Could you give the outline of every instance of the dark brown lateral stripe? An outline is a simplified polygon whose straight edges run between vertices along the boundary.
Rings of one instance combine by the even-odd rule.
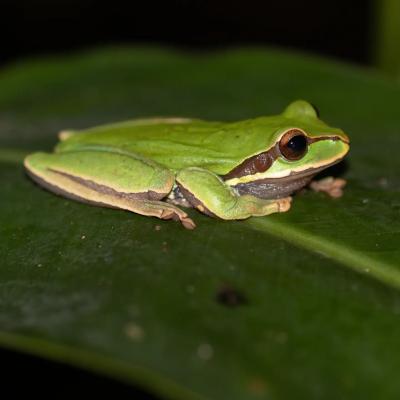
[[[169,193],[159,193],[150,190],[146,192],[133,193],[129,193],[119,192],[107,186],[97,183],[93,181],[81,178],[64,172],[49,168],[49,171],[58,174],[67,178],[74,182],[93,190],[97,192],[116,197],[129,199],[134,200],[160,200],[165,197]]]
[[[279,150],[279,141],[273,147],[266,151],[253,156],[245,160],[226,174],[222,176],[222,179],[226,181],[235,178],[239,178],[244,176],[253,175],[260,172],[265,172],[272,164],[281,154]],[[323,140],[343,140],[338,136],[328,136],[313,138],[307,137],[307,141],[308,145]]]
[[[44,180],[40,177],[30,170],[26,169],[27,174],[31,177],[31,179],[35,182],[41,187],[57,195],[77,201],[82,203],[99,206],[110,208],[117,208],[119,207],[114,207],[105,203],[88,200],[83,198],[79,196],[68,192],[55,185],[48,182]]]

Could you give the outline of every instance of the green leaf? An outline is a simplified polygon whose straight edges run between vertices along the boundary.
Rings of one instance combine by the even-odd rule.
[[[165,50],[120,48],[102,50],[60,58],[39,59],[10,66],[0,73],[0,172],[2,184],[0,238],[0,344],[109,375],[141,387],[162,397],[177,399],[278,399],[398,398],[400,358],[400,294],[400,156],[400,87],[370,71],[306,56],[261,49],[197,55],[186,55]],[[319,107],[324,120],[347,131],[351,139],[351,152],[342,174],[348,181],[344,196],[337,200],[312,192],[296,195],[289,213],[237,222],[224,222],[191,212],[199,228],[189,232],[178,225],[121,211],[92,207],[58,197],[35,186],[25,175],[20,161],[25,153],[38,149],[51,150],[59,130],[151,115],[175,115],[224,120],[235,120],[279,112],[292,100],[303,97]]]
[[[374,28],[375,34],[373,40],[375,57],[377,66],[382,69],[385,73],[389,74],[395,78],[400,78],[400,53],[398,49],[398,43],[400,39],[400,2],[396,0],[375,0],[372,8],[374,12]]]

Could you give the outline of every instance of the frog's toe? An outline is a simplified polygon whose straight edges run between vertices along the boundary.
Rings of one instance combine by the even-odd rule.
[[[160,218],[165,220],[172,219],[176,221],[180,221],[185,228],[191,230],[195,228],[196,226],[192,219],[188,217],[188,215],[184,212],[178,209],[164,209],[161,214]]]
[[[289,210],[291,206],[292,197],[285,197],[287,198],[282,198],[278,200],[277,199],[278,205],[278,212],[285,212]]]
[[[341,178],[327,177],[317,181],[311,181],[310,188],[314,191],[319,192],[323,192],[327,193],[330,197],[335,198],[340,198],[343,194],[343,189],[347,182]]]
[[[181,222],[183,226],[187,229],[192,230],[196,228],[196,225],[192,219],[188,217],[181,219]]]

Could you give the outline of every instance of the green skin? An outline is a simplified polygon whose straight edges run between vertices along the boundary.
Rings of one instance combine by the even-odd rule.
[[[294,191],[305,185],[319,171],[341,160],[349,150],[349,140],[342,130],[330,127],[319,119],[315,110],[309,103],[299,100],[290,104],[282,114],[231,123],[211,122],[179,118],[135,120],[100,126],[80,131],[65,131],[60,133],[60,142],[53,153],[35,153],[26,157],[24,164],[31,177],[42,186],[58,194],[81,201],[104,206],[123,209],[141,214],[166,219],[180,220],[186,228],[193,229],[195,225],[188,215],[176,205],[194,207],[207,214],[228,220],[260,216],[286,211],[290,208],[290,190]],[[295,128],[302,131],[309,141],[306,153],[299,160],[288,160],[278,152],[266,170],[255,170],[235,173],[240,165],[250,159],[277,147],[285,133]],[[237,189],[241,187],[252,188],[249,193]],[[268,181],[268,190],[258,185]],[[271,192],[271,187],[280,189]]]

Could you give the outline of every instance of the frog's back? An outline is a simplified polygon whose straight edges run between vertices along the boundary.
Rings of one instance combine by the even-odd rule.
[[[190,166],[209,166],[217,172],[223,172],[235,163],[235,157],[224,152],[224,146],[211,138],[224,130],[225,123],[182,118],[153,118],[128,121],[99,126],[81,131],[62,131],[59,136],[61,140],[55,151],[72,151],[84,148],[91,148],[101,150],[114,150],[137,154],[154,160],[172,169],[178,169]]]
[[[327,126],[319,120],[306,120],[289,118],[278,115],[234,122],[211,122],[195,119],[191,120],[178,118],[166,119],[135,120],[100,126],[81,131],[77,131],[76,134],[64,133],[64,140],[57,146],[56,151],[70,151],[86,149],[131,153],[157,162],[171,169],[176,170],[191,166],[203,167],[219,174],[225,174],[249,157],[267,150],[276,143],[279,134],[289,128],[298,127],[316,136],[326,131]]]

